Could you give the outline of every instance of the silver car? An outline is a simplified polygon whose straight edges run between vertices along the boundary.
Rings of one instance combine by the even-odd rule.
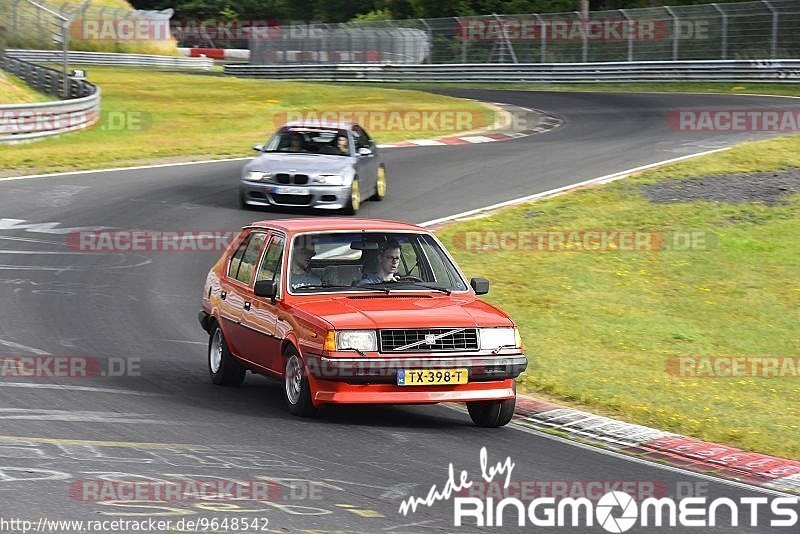
[[[299,122],[293,122],[281,127],[266,144],[253,146],[261,154],[243,166],[239,196],[241,206],[297,206],[339,210],[352,214],[357,212],[363,199],[380,200],[385,196],[387,187],[385,166],[380,159],[374,142],[363,128],[356,124],[346,123],[327,123],[323,125]]]

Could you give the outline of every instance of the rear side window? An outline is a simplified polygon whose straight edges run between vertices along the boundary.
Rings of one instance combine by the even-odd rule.
[[[249,286],[255,271],[255,266],[259,258],[266,236],[264,233],[252,233],[244,249],[240,248],[232,260],[229,270],[229,276]],[[239,254],[243,249],[243,254]]]
[[[250,237],[249,235],[243,239],[235,253],[232,257],[231,261],[228,268],[227,275],[230,278],[235,278],[241,263],[241,260],[247,246]]]

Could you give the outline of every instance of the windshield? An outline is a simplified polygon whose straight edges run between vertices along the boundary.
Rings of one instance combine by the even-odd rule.
[[[283,129],[274,135],[270,140],[264,152],[300,153],[305,154],[321,154],[347,156],[351,155],[350,139],[346,130],[334,129],[306,128],[297,128],[293,127]]]
[[[291,293],[297,294],[370,290],[378,292],[409,290],[424,291],[466,291],[467,287],[457,270],[437,242],[428,234],[374,232],[370,233],[319,233],[297,236],[292,245],[289,282]]]

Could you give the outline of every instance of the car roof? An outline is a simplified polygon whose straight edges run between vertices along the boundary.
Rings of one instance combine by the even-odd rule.
[[[268,220],[253,222],[246,228],[271,228],[278,229],[290,234],[313,231],[359,230],[370,231],[428,231],[423,228],[406,222],[398,221],[344,217],[330,218],[292,218]]]
[[[352,130],[354,123],[343,121],[336,121],[307,119],[305,120],[291,121],[285,124],[284,128],[300,127],[326,129],[331,129]]]

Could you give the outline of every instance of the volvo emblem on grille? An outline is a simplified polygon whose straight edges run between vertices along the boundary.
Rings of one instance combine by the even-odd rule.
[[[425,337],[425,344],[430,345],[434,345],[436,342],[436,336],[433,334],[426,334]]]

